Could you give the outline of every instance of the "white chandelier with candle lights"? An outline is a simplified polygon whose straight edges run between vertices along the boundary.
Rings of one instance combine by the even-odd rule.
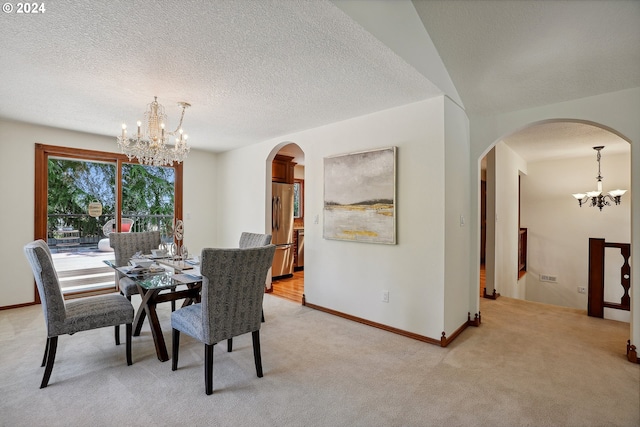
[[[584,193],[578,193],[572,194],[574,198],[578,200],[580,207],[588,201],[591,200],[590,207],[598,207],[602,211],[603,206],[610,206],[610,201],[614,202],[618,206],[621,202],[621,196],[627,191],[619,189],[613,190],[604,195],[602,193],[602,179],[600,166],[601,156],[601,151],[605,146],[597,146],[592,148],[597,151],[598,175],[596,178],[597,182],[597,188],[595,191],[591,191]]]
[[[167,118],[162,105],[157,102],[157,97],[154,97],[154,101],[147,106],[147,110],[144,114],[144,121],[137,120],[137,133],[129,138],[127,134],[127,126],[123,122],[121,135],[117,138],[117,142],[124,154],[128,156],[129,160],[136,158],[140,164],[159,166],[170,165],[175,162],[180,163],[186,158],[191,148],[187,144],[188,135],[182,130],[182,124],[186,108],[191,106],[186,102],[179,102],[178,106],[182,108],[180,119],[176,131],[169,131],[165,129],[167,125]],[[170,141],[173,136],[175,141]]]

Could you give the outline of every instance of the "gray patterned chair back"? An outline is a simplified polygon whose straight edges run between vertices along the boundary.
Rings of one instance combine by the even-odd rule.
[[[161,242],[160,231],[149,231],[147,232],[113,232],[109,234],[110,246],[114,249],[115,261],[117,267],[126,266],[131,258],[135,253],[140,251],[144,254],[150,254],[152,249],[158,249]],[[123,275],[116,271],[116,284]]]
[[[119,233],[115,232],[109,234],[110,245],[114,250],[116,265],[121,266],[127,265],[132,256],[136,253],[140,251],[145,254],[150,254],[152,249],[158,249],[161,242],[160,231],[149,231],[147,232],[133,232]]]
[[[47,337],[59,336],[66,317],[66,312],[64,299],[60,288],[57,274],[54,267],[52,257],[48,245],[42,240],[37,240],[24,246],[24,252],[31,266],[36,282],[40,298],[47,330]]]
[[[265,282],[268,271],[272,264],[275,251],[275,245],[269,245],[253,248],[234,248],[228,249],[208,248],[202,249],[201,260],[201,273],[203,277],[201,296],[203,337],[206,344],[213,344],[246,333],[260,330]]]
[[[245,248],[256,247],[270,245],[272,236],[270,234],[262,234],[246,232],[242,232],[239,242],[239,248]]]

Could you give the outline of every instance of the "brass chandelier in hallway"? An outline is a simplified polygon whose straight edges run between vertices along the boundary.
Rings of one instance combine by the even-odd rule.
[[[576,193],[571,195],[578,200],[580,207],[588,201],[591,200],[590,207],[598,207],[602,211],[603,206],[611,206],[610,201],[614,202],[618,206],[621,202],[621,196],[627,191],[625,190],[618,189],[610,191],[606,194],[602,195],[602,180],[600,164],[601,160],[601,151],[605,146],[597,146],[592,148],[597,151],[598,175],[596,178],[597,182],[597,190],[584,193]]]

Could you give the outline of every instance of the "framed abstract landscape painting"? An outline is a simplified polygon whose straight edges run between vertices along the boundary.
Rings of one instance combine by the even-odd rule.
[[[324,159],[324,205],[323,238],[329,239],[382,244],[396,244],[396,147],[385,148],[328,157]]]

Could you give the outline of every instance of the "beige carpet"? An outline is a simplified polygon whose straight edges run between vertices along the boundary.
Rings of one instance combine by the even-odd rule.
[[[582,311],[508,299],[482,300],[482,326],[465,330],[448,348],[440,348],[303,307],[271,295],[265,295],[265,322],[261,331],[264,378],[255,377],[250,335],[236,339],[234,353],[226,353],[226,345],[216,346],[214,360],[214,395],[205,396],[203,374],[203,346],[183,335],[178,372],[172,372],[170,362],[161,363],[156,359],[148,324],[133,342],[134,365],[126,367],[124,346],[115,347],[111,328],[60,337],[57,358],[48,389],[38,389],[44,369],[39,367],[45,342],[44,327],[40,306],[0,311],[0,426],[144,426],[209,425],[236,426],[640,426],[640,366],[626,361],[625,350],[629,324],[590,318]],[[167,341],[170,347],[169,305],[162,306],[160,316]]]

